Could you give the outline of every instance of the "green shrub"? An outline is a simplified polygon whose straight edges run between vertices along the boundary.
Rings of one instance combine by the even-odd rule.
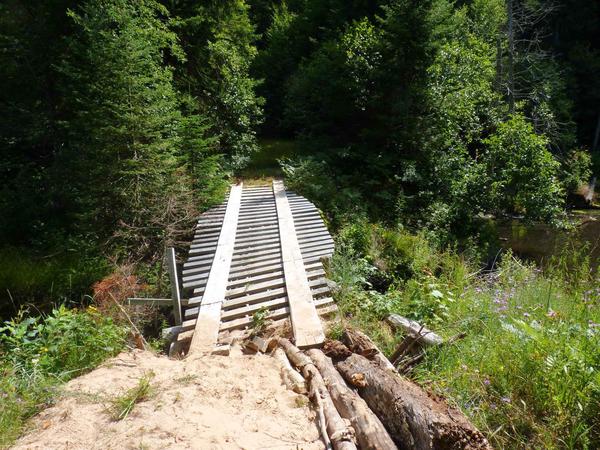
[[[124,347],[126,329],[115,324],[110,317],[102,315],[91,307],[84,311],[74,310],[61,306],[45,317],[27,317],[21,312],[15,319],[6,322],[0,329],[0,448],[7,446],[18,436],[26,419],[37,412],[41,407],[52,401],[60,384],[95,367],[105,359],[116,354]]]
[[[108,264],[106,259],[98,256],[87,255],[92,252],[80,242],[72,240],[66,243],[68,251],[63,251],[50,257],[41,257],[26,249],[13,247],[5,247],[0,249],[0,317],[6,317],[17,313],[20,305],[31,302],[44,311],[53,302],[79,302],[95,281],[104,277],[108,271]],[[79,251],[72,251],[71,248],[77,248]]]
[[[487,149],[486,168],[489,184],[489,194],[490,210],[498,212],[515,212],[525,215],[526,218],[536,220],[555,220],[561,211],[563,194],[562,187],[558,180],[559,164],[548,149],[548,141],[546,137],[535,134],[533,127],[522,115],[514,115],[506,122],[499,124],[497,132],[484,141]]]

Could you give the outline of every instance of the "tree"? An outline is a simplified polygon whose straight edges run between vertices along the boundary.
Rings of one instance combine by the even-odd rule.
[[[123,230],[130,230],[137,235],[146,234],[148,239],[163,232],[149,226],[166,203],[175,181],[174,176],[178,167],[179,129],[181,121],[176,92],[173,87],[172,67],[162,65],[166,57],[183,57],[175,35],[166,25],[167,10],[156,1],[112,0],[88,0],[75,10],[69,12],[76,31],[68,41],[68,52],[59,66],[63,77],[63,92],[71,112],[65,122],[68,138],[67,145],[58,158],[54,170],[57,187],[78,230],[102,237],[110,236],[119,222]]]
[[[61,206],[52,195],[49,177],[49,171],[57,154],[64,147],[64,138],[59,122],[63,113],[61,92],[54,64],[64,51],[64,36],[72,32],[65,12],[74,2],[70,0],[51,0],[35,3],[19,0],[9,0],[0,4],[0,114],[3,119],[0,123],[0,211],[0,241],[16,243],[31,242],[31,238],[41,241],[45,240],[48,229],[62,225]]]
[[[176,17],[171,23],[173,28],[177,33],[186,56],[186,62],[176,70],[176,81],[179,89],[196,102],[197,112],[211,121],[211,134],[217,136],[219,152],[226,156],[225,160],[229,168],[240,168],[246,164],[251,154],[257,149],[256,138],[256,129],[262,119],[262,108],[263,100],[254,93],[258,82],[249,75],[249,68],[256,54],[254,28],[248,17],[248,7],[243,0],[217,0],[201,3],[193,1],[165,1]]]
[[[535,134],[533,126],[521,115],[513,115],[506,122],[499,124],[497,131],[484,141],[486,148],[486,156],[485,161],[489,203],[488,207],[495,212],[512,212],[522,214],[528,219],[551,221],[557,217],[563,205],[563,194],[561,185],[558,179],[559,164],[548,150],[548,141],[546,137]]]

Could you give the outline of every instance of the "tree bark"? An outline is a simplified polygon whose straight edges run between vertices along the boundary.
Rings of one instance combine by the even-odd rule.
[[[515,50],[514,14],[514,9],[513,0],[507,0],[506,7],[507,5],[507,24],[508,46],[508,71],[507,90],[509,105],[509,113],[512,114],[515,112],[515,80],[514,78]]]
[[[384,369],[395,373],[396,369],[392,364],[367,335],[355,329],[346,329],[343,334],[342,339],[343,343],[353,352],[358,354],[372,361],[375,361],[378,365]]]
[[[325,424],[328,436],[335,450],[358,450],[353,440],[354,435],[352,427],[349,427],[339,414],[327,389],[324,381],[318,370],[309,357],[292,344],[289,340],[282,338],[278,338],[277,343],[282,347],[290,361],[300,370],[309,383],[310,389],[310,396],[317,405],[318,409],[322,409],[325,420]]]
[[[384,369],[358,354],[353,355],[335,365],[346,380],[350,383],[354,380],[360,395],[381,420],[400,450],[458,449],[481,450],[491,448],[484,436],[477,430],[459,410],[450,407],[445,401],[431,397],[414,383]]]
[[[354,428],[359,446],[364,450],[397,450],[396,446],[381,422],[359,395],[347,386],[346,382],[335,368],[331,360],[321,350],[313,349],[307,352],[309,356],[323,377],[325,384],[338,411],[342,417],[349,420]]]

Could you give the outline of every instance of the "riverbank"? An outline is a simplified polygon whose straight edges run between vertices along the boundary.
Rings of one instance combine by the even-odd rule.
[[[406,365],[406,375],[457,405],[486,435],[495,448],[520,449],[597,448],[600,443],[600,358],[597,350],[600,345],[600,280],[590,272],[590,256],[582,253],[566,254],[561,258],[556,258],[543,269],[524,263],[509,252],[501,255],[493,272],[483,272],[465,255],[451,250],[439,251],[425,237],[362,222],[345,226],[337,236],[337,246],[330,273],[339,288],[335,296],[341,315],[341,324],[359,327],[374,338],[389,358],[403,336],[382,320],[390,313],[397,313],[415,320],[446,338],[465,336],[447,345],[428,348],[420,362]]]

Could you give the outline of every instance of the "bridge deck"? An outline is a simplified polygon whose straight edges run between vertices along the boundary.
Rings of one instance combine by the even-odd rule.
[[[272,186],[232,186],[227,199],[224,203],[202,214],[197,224],[195,236],[183,269],[183,288],[191,294],[184,313],[183,329],[178,339],[183,344],[190,342],[190,351],[210,352],[214,349],[220,333],[251,327],[254,313],[263,310],[268,311],[267,317],[274,320],[290,318],[296,344],[304,348],[320,345],[325,340],[318,313],[330,312],[334,308],[320,258],[332,256],[334,243],[316,207],[306,199],[286,190],[281,181],[274,181]]]

